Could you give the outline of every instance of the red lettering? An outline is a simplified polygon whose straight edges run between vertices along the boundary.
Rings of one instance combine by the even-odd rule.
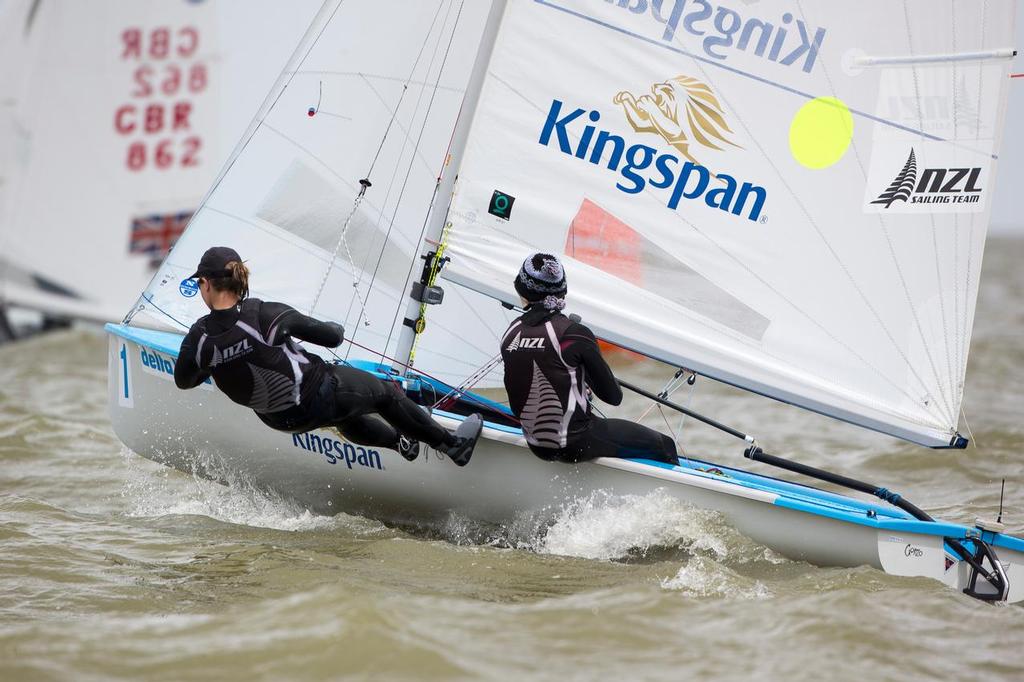
[[[185,139],[183,142],[185,150],[180,164],[184,167],[192,167],[198,165],[199,162],[197,156],[201,145],[201,141],[199,137],[193,136]]]
[[[115,117],[115,128],[117,132],[123,135],[129,134],[135,130],[136,126],[134,119],[134,115],[136,110],[133,105],[124,105],[116,110]]]
[[[191,102],[186,101],[182,101],[175,104],[173,112],[173,119],[172,130],[176,131],[181,130],[186,130],[190,129],[189,118],[192,108]]]
[[[170,153],[169,148],[172,144],[172,140],[162,140],[157,146],[155,151],[154,160],[156,167],[160,169],[165,169],[171,166],[174,159],[173,155]]]
[[[146,160],[146,149],[144,143],[140,142],[136,142],[129,146],[126,164],[129,170],[137,172],[144,168]]]
[[[195,52],[198,46],[199,37],[198,30],[194,27],[189,26],[179,29],[178,34],[180,39],[178,43],[177,52],[178,56],[185,58],[192,56]]]
[[[197,63],[192,66],[190,70],[189,81],[189,90],[194,93],[204,91],[207,85],[207,73],[205,64],[201,63]]]
[[[161,131],[164,126],[164,105],[156,103],[147,106],[145,110],[144,129],[146,133],[156,133]]]
[[[138,86],[131,94],[134,97],[149,97],[152,93],[152,88],[150,84],[149,79],[152,74],[151,66],[145,65],[136,69],[133,76],[134,80]]]
[[[131,143],[127,149],[126,165],[128,169],[134,172],[144,171],[150,162],[155,169],[165,170],[178,166],[183,168],[198,167],[201,162],[199,155],[202,145],[202,139],[197,136],[189,136],[179,143],[173,138],[165,138],[151,144],[141,140]]]
[[[154,59],[163,59],[168,56],[170,47],[170,31],[166,26],[152,30],[150,37],[150,44],[149,55]]]
[[[141,31],[136,28],[126,29],[122,34],[122,38],[124,45],[124,49],[121,58],[123,60],[141,57]]]
[[[164,71],[168,74],[162,82],[161,89],[165,95],[173,95],[179,90],[181,83],[181,69],[175,65],[168,65]]]

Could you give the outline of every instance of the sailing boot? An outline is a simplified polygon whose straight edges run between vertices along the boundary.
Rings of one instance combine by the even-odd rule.
[[[454,442],[450,444],[443,444],[437,448],[445,453],[457,466],[464,466],[469,462],[482,429],[483,421],[481,415],[475,413],[465,418],[463,422],[452,434]]]
[[[400,434],[396,450],[408,461],[414,461],[418,458],[420,450],[420,442]]]

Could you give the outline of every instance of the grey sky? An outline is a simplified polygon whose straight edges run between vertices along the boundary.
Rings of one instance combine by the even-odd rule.
[[[1020,194],[1024,185],[1024,128],[1020,123],[1024,118],[1024,77],[1011,80],[1010,91],[1004,136],[1000,152],[1000,159],[991,219],[991,232],[1001,234],[1012,234],[1024,236],[1024,219],[1022,215]],[[1016,27],[1016,48],[1024,53],[1024,0],[1018,0]],[[1020,54],[1013,60],[1012,73],[1024,73],[1024,54]]]

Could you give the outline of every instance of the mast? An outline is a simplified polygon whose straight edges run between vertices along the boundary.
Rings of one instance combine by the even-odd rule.
[[[445,168],[437,192],[438,200],[433,205],[424,235],[425,240],[438,242],[445,227],[458,173],[494,46],[507,5],[507,0],[493,0],[484,28],[468,84],[460,115],[456,123]],[[417,281],[416,269],[413,268],[411,277],[407,282],[408,300],[395,357],[411,365],[412,353],[417,334],[413,320],[417,319],[422,301],[413,294],[413,283]]]

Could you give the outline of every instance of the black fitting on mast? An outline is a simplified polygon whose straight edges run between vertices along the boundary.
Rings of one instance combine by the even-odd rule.
[[[430,251],[420,257],[424,262],[420,280],[412,284],[410,295],[414,300],[427,305],[436,305],[442,303],[444,294],[443,288],[434,284],[439,273],[444,266],[451,259],[446,256],[439,259],[436,251]]]
[[[444,292],[443,288],[434,284],[440,271],[451,260],[446,256],[438,257],[437,251],[430,251],[420,256],[424,262],[419,281],[413,281],[409,296],[420,304],[420,313],[416,320],[405,319],[404,324],[411,327],[419,334],[423,332],[426,326],[425,315],[425,305],[437,305],[443,302]]]

